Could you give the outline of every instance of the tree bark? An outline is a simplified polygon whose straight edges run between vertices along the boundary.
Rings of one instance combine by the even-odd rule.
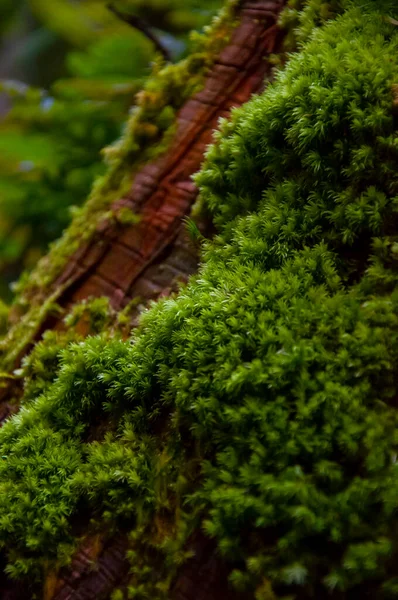
[[[167,153],[144,167],[135,177],[130,192],[113,205],[114,210],[126,206],[141,217],[139,223],[124,228],[109,221],[101,223],[94,237],[71,257],[63,272],[53,284],[53,289],[67,284],[62,295],[57,301],[63,308],[89,297],[107,296],[116,310],[122,309],[134,298],[140,297],[144,302],[168,294],[178,280],[185,280],[197,269],[197,257],[183,234],[183,217],[188,215],[197,195],[197,190],[191,178],[200,168],[206,148],[211,142],[220,117],[228,117],[232,108],[243,104],[255,93],[260,91],[271,75],[270,63],[265,60],[270,54],[278,52],[283,35],[276,22],[285,0],[250,0],[242,3],[239,12],[239,23],[228,45],[222,52],[208,75],[204,88],[184,105],[177,118],[177,133]]]

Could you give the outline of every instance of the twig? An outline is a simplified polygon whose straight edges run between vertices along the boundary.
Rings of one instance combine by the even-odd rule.
[[[398,20],[395,19],[391,17],[386,17],[386,21],[387,21],[393,25],[396,26],[398,26]]]
[[[112,12],[119,18],[131,26],[143,33],[148,39],[152,41],[156,48],[161,54],[167,62],[171,62],[171,57],[169,52],[167,49],[160,41],[157,37],[151,30],[148,24],[144,20],[137,16],[133,15],[127,15],[122,13],[115,7],[109,3],[106,7]]]

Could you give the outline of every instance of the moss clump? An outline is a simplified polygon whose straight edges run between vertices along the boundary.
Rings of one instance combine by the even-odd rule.
[[[354,6],[358,6],[366,10],[370,9],[375,13],[379,12],[384,18],[392,18],[395,13],[396,7],[395,0],[383,0],[379,2],[376,0],[368,0],[364,4],[359,0],[288,0],[286,7],[281,13],[278,22],[279,26],[287,32],[284,41],[284,47],[287,52],[301,48],[310,39],[315,29],[323,25]]]
[[[235,112],[230,124],[225,124],[198,179],[204,200],[220,230],[217,238],[205,245],[202,270],[176,298],[164,300],[146,312],[130,342],[94,337],[63,350],[55,382],[0,430],[0,542],[8,557],[10,572],[16,575],[62,563],[74,539],[73,518],[82,502],[89,507],[95,522],[132,529],[132,582],[127,596],[163,598],[184,554],[186,540],[196,526],[203,526],[232,568],[231,583],[257,598],[359,598],[396,598],[398,449],[396,396],[398,379],[397,202],[397,134],[393,87],[398,77],[398,30],[369,9],[353,9],[316,32],[269,90]],[[47,457],[56,444],[60,468],[55,478]],[[105,419],[110,430],[104,441],[94,434]]]
[[[22,361],[22,367],[15,372],[22,379],[24,387],[23,398],[25,402],[35,398],[44,392],[55,379],[59,370],[61,353],[70,343],[83,341],[85,337],[103,332],[109,332],[110,337],[117,332],[116,315],[111,308],[107,298],[96,298],[76,304],[70,312],[65,316],[63,329],[57,330],[47,330],[40,341],[35,344],[32,350]]]
[[[281,12],[278,23],[281,28],[287,31],[284,41],[284,46],[286,51],[291,51],[303,46],[313,34],[314,29],[323,25],[329,20],[342,13],[348,4],[347,0],[313,0],[309,1],[301,0],[289,0],[284,10]]]

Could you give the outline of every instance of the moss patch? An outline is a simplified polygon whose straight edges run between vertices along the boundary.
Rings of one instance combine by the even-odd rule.
[[[232,570],[231,584],[255,598],[363,598],[387,599],[396,596],[398,449],[396,401],[398,374],[397,212],[398,208],[397,139],[393,85],[398,79],[398,30],[369,9],[353,9],[317,31],[266,92],[237,111],[219,135],[198,178],[202,196],[219,229],[218,237],[204,245],[202,270],[176,298],[161,301],[144,314],[141,325],[128,342],[102,334],[68,346],[57,358],[56,375],[0,432],[0,541],[12,575],[42,574],[66,562],[76,541],[75,518],[82,506],[90,508],[92,527],[131,530],[132,577],[127,598],[166,598],[174,574],[186,558],[186,541],[197,526],[205,529]],[[108,434],[96,438],[92,435],[105,420]]]

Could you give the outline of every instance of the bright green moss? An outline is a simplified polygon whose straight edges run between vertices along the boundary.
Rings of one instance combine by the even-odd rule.
[[[278,22],[279,26],[286,31],[284,42],[284,47],[287,52],[295,50],[302,47],[310,39],[315,29],[323,25],[330,20],[335,18],[346,10],[359,6],[361,9],[370,10],[375,13],[379,12],[383,18],[392,18],[396,11],[396,4],[395,0],[365,0],[363,3],[362,0],[288,0],[286,7],[282,10]]]
[[[278,22],[279,26],[287,32],[284,41],[284,47],[286,51],[292,51],[303,45],[310,38],[313,33],[314,29],[325,24],[329,20],[335,18],[337,15],[342,13],[347,6],[347,0],[307,0],[289,0],[286,6],[280,15]]]
[[[48,387],[57,377],[60,365],[61,352],[71,343],[81,341],[88,335],[95,335],[105,331],[109,332],[110,337],[116,333],[115,321],[116,315],[110,306],[108,298],[96,298],[89,301],[84,301],[74,306],[64,319],[64,328],[58,331],[48,330],[44,333],[42,339],[34,345],[33,349],[22,361],[22,367],[14,372],[18,377],[23,379],[23,397],[25,404],[28,400],[36,398],[45,391]]]
[[[9,326],[4,336],[0,341],[0,351],[2,371],[0,377],[8,377],[10,373],[13,369],[17,360],[24,352],[26,348],[39,333],[40,327],[44,320],[54,312],[59,313],[59,306],[55,303],[64,290],[64,286],[59,286],[59,288],[40,305],[34,306],[24,318],[19,320],[17,316],[17,322],[13,327]]]
[[[129,343],[99,335],[62,350],[55,380],[0,431],[0,508],[0,538],[13,573],[44,569],[65,561],[74,538],[73,519],[82,503],[90,508],[94,523],[132,529],[130,598],[166,598],[173,574],[185,557],[185,542],[196,526],[205,528],[232,569],[231,583],[256,598],[386,599],[396,597],[398,412],[396,406],[398,371],[397,210],[397,130],[392,87],[398,76],[398,30],[376,15],[353,9],[318,31],[267,91],[236,112],[210,151],[198,181],[204,201],[220,230],[216,240],[205,244],[201,271],[176,298],[163,300],[147,311]],[[46,452],[56,442],[61,469],[54,480]],[[33,526],[22,528],[27,506]],[[105,421],[109,434],[100,435]]]
[[[390,38],[396,30],[379,20],[368,24],[370,42],[364,48],[364,37],[357,33],[363,19],[358,10],[317,32],[305,51],[292,58],[289,68],[281,72],[275,85],[264,95],[250,103],[250,107],[235,111],[232,120],[216,134],[219,141],[208,153],[208,161],[197,180],[202,189],[202,197],[219,226],[225,226],[222,241],[230,240],[230,230],[242,250],[247,247],[248,258],[253,258],[259,253],[270,258],[273,267],[298,245],[324,239],[343,252],[355,244],[366,244],[382,228],[383,220],[380,211],[388,210],[387,215],[394,214],[398,182],[395,168],[397,156],[392,86],[397,77],[397,69],[394,58],[395,47]],[[257,247],[243,241],[250,229],[263,233],[264,241]],[[235,217],[259,207],[259,215],[241,223],[234,222]],[[346,264],[356,270],[361,257],[352,256],[354,263]],[[247,187],[248,175],[252,184]]]

